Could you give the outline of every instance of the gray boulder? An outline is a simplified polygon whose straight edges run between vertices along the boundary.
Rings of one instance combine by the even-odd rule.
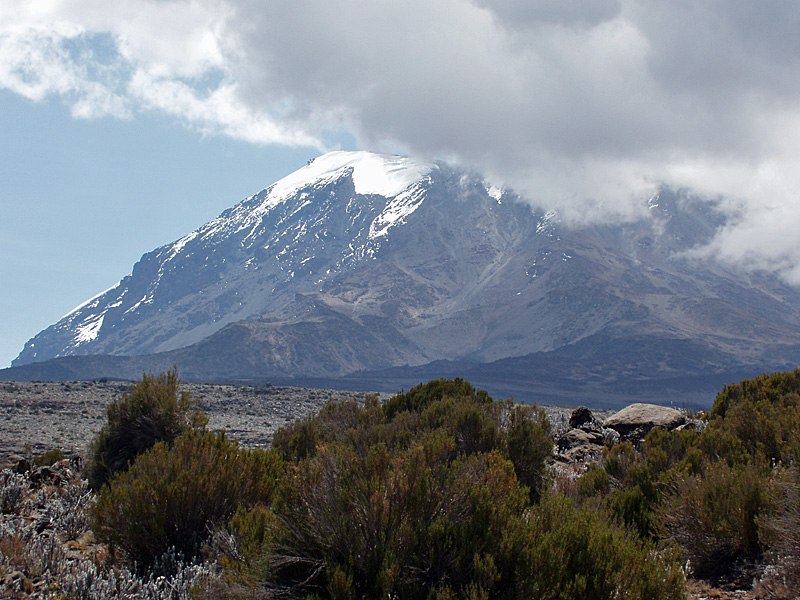
[[[620,442],[621,438],[620,434],[616,430],[609,428],[603,428],[604,440],[604,445],[611,447]]]
[[[617,431],[623,439],[628,439],[633,436],[639,439],[654,427],[661,427],[668,430],[674,429],[686,423],[686,418],[685,414],[675,409],[651,404],[637,403],[631,405],[612,415],[605,420],[603,427]]]
[[[602,446],[604,442],[604,437],[601,432],[589,431],[576,428],[565,433],[558,441],[559,448],[563,450],[575,448],[581,446],[593,445]]]

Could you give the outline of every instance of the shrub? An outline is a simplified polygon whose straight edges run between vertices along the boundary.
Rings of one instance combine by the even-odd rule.
[[[687,475],[680,478],[674,486],[673,492],[667,497],[660,513],[660,522],[665,531],[683,548],[695,574],[700,577],[715,577],[723,575],[739,560],[751,560],[760,554],[762,547],[759,536],[758,517],[768,509],[769,497],[767,491],[769,470],[755,462],[745,465],[730,466],[723,460],[707,467],[703,475]]]
[[[66,456],[60,448],[56,448],[50,450],[47,452],[34,458],[34,464],[39,467],[44,466],[51,466],[60,461],[66,458]]]
[[[778,494],[776,510],[762,519],[763,531],[769,540],[771,557],[775,565],[774,571],[763,583],[770,587],[771,597],[786,599],[800,597],[800,471],[794,466],[776,485]]]
[[[321,438],[321,434],[317,425],[317,420],[310,416],[301,420],[295,421],[277,430],[273,437],[272,446],[281,453],[283,459],[287,461],[304,459],[314,454]]]
[[[238,514],[228,527],[232,537],[228,575],[235,572],[238,585],[259,594],[314,598],[351,598],[456,599],[549,597],[567,600],[616,598],[670,600],[683,597],[683,575],[672,552],[660,550],[595,513],[598,506],[584,508],[560,496],[546,495],[545,466],[553,445],[547,420],[540,409],[493,400],[463,381],[436,380],[391,400],[383,407],[369,401],[363,408],[354,403],[330,403],[316,416],[276,434],[276,446],[288,461],[271,511],[261,508]],[[599,486],[608,486],[612,477],[604,470]],[[618,474],[623,477],[631,468],[618,462]]]
[[[641,537],[651,537],[654,532],[655,509],[661,498],[658,473],[650,470],[644,449],[646,445],[642,444],[637,450],[630,442],[624,442],[604,451],[604,469],[607,479],[591,470],[581,478],[588,481],[579,481],[579,489],[586,493],[593,489],[604,493],[603,502],[611,515],[621,524],[635,529]]]
[[[800,368],[790,372],[767,374],[726,387],[717,395],[711,412],[709,428],[720,430],[719,436],[730,431],[739,443],[730,446],[731,453],[721,456],[729,460],[740,458],[743,450],[747,455],[761,454],[769,461],[800,459],[800,441],[797,436],[800,429]]]
[[[441,379],[433,380],[425,384],[421,384],[404,393],[395,396],[385,403],[384,409],[387,420],[391,420],[397,414],[404,411],[422,412],[432,402],[446,398],[466,397],[484,404],[492,401],[485,390],[477,390],[468,382],[460,378],[450,379]]]
[[[129,392],[111,402],[107,409],[107,422],[94,439],[90,447],[90,455],[87,467],[87,478],[92,489],[97,490],[115,474],[125,470],[136,457],[160,441],[170,442],[188,430],[204,427],[207,422],[205,414],[198,409],[191,411],[193,404],[187,392],[178,393],[179,381],[174,369],[156,376],[145,373],[141,381],[132,384]]]
[[[0,474],[0,514],[4,514],[17,513],[22,507],[23,501],[29,486],[29,479],[23,474],[15,473],[5,468]]]
[[[237,444],[226,439],[223,433],[197,431],[188,433],[176,439],[171,446],[161,441],[138,457],[128,470],[119,474],[101,489],[92,512],[92,528],[99,540],[123,549],[140,570],[147,569],[170,548],[189,559],[197,557],[210,526],[225,524],[240,507],[270,502],[280,469],[280,458],[273,452],[240,449]]]
[[[684,576],[673,550],[658,551],[652,542],[644,541],[607,521],[592,507],[582,506],[560,494],[548,494],[531,512],[527,519],[527,527],[518,528],[509,543],[514,547],[519,557],[517,597],[548,598],[563,600],[602,600],[614,598],[633,600],[679,600],[684,598]]]
[[[497,592],[501,586],[513,586],[513,579],[500,580],[499,574],[513,562],[513,557],[504,551],[501,543],[512,520],[521,516],[527,502],[527,494],[517,483],[512,464],[495,452],[448,460],[453,441],[444,436],[437,436],[392,457],[384,445],[375,445],[366,456],[360,456],[344,445],[322,448],[314,459],[294,467],[279,495],[275,510],[282,523],[265,574],[272,589],[292,589],[295,594],[317,593],[325,597],[375,597],[427,598],[445,584],[463,596],[469,588]]]
[[[546,463],[552,454],[553,440],[550,431],[550,424],[543,410],[537,407],[523,406],[517,406],[511,408],[506,441],[507,454],[514,466],[515,472],[519,482],[529,488],[531,502],[537,502],[547,485],[546,474]]]
[[[276,432],[274,444],[287,461],[287,473],[281,482],[271,517],[231,523],[231,530],[239,540],[240,563],[257,567],[266,588],[299,596],[331,598],[396,596],[402,598],[454,597],[474,598],[511,593],[514,587],[516,556],[503,545],[509,527],[523,522],[524,509],[543,491],[546,463],[553,445],[545,413],[534,407],[516,406],[510,401],[495,401],[463,380],[437,380],[395,397],[383,406],[371,398],[361,408],[356,402],[330,402],[315,416]],[[261,546],[260,556],[247,558],[247,549]],[[234,567],[243,581],[247,571]],[[266,530],[252,524],[268,523]]]

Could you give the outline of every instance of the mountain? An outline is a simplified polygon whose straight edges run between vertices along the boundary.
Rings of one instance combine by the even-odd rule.
[[[658,383],[708,376],[714,379],[795,364],[800,346],[800,292],[767,273],[744,274],[690,251],[709,242],[726,221],[713,205],[666,189],[643,205],[641,217],[633,222],[566,227],[555,212],[539,213],[517,195],[449,165],[361,152],[332,152],[317,159],[177,241],[148,252],[117,285],[85,303],[30,340],[2,378],[23,373],[45,374],[51,364],[78,377],[111,376],[176,364],[186,379],[242,380],[290,378],[409,382],[417,376],[464,374],[529,395],[536,389],[564,392],[566,401],[596,394],[609,400],[634,388],[663,400],[686,393]]]

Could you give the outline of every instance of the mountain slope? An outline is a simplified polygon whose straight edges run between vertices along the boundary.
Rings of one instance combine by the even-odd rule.
[[[787,361],[800,336],[800,293],[767,274],[744,275],[686,252],[708,242],[725,221],[709,205],[666,190],[648,203],[637,222],[566,228],[555,213],[537,213],[513,194],[488,185],[479,177],[448,166],[361,152],[337,152],[320,157],[302,169],[240,203],[186,237],[148,253],[118,285],[83,305],[30,340],[12,366],[21,366],[64,356],[98,355],[137,356],[136,365],[169,360],[200,377],[336,377],[395,368],[413,368],[444,360],[464,366],[492,363],[501,371],[509,360],[538,365],[549,354],[554,359],[563,348],[579,347],[582,340],[607,340],[598,347],[620,355],[627,339],[671,349],[670,339],[691,341],[706,354],[699,361],[718,371],[745,365],[750,368]],[[646,351],[639,358],[655,376],[681,376],[666,357],[648,360]],[[596,351],[591,360],[608,365],[610,379],[630,376],[633,353],[625,361],[601,360]],[[536,367],[537,378],[548,372]]]

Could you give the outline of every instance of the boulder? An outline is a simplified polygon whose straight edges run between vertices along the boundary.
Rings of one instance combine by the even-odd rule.
[[[604,437],[602,433],[575,428],[570,430],[560,437],[558,441],[558,445],[561,450],[572,449],[581,446],[593,445],[602,446],[604,442]]]
[[[617,443],[619,443],[621,438],[619,433],[615,430],[610,428],[603,429],[604,439],[604,444],[609,447],[613,446]]]
[[[35,468],[30,472],[30,481],[35,485],[51,484],[58,486],[62,484],[62,476],[55,470],[52,467],[46,466]]]
[[[563,466],[570,468],[570,471],[560,471],[571,479],[587,470],[590,464],[598,462],[602,456],[602,446],[593,445],[581,445],[559,453],[554,456],[555,461]]]
[[[578,406],[572,413],[569,420],[569,426],[574,429],[579,428],[586,423],[591,423],[594,419],[594,418],[590,409],[584,406]]]
[[[624,440],[632,434],[636,434],[637,439],[654,427],[661,427],[669,430],[674,429],[686,423],[686,417],[684,413],[672,408],[651,404],[635,403],[612,415],[605,420],[603,427],[616,430]]]

